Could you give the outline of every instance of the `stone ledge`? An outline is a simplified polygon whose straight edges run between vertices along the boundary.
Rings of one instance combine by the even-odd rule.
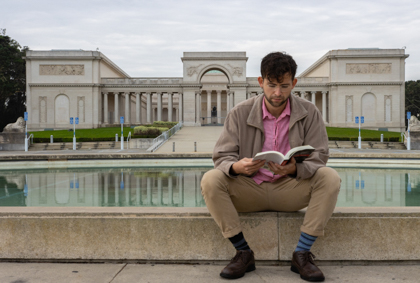
[[[1,207],[0,212],[0,259],[15,260],[59,260],[96,261],[106,260],[177,261],[229,260],[233,254],[231,244],[222,237],[218,228],[206,208],[47,208],[35,208]],[[314,246],[313,251],[319,260],[330,261],[345,261],[420,260],[420,240],[417,236],[417,228],[420,223],[420,208],[337,208],[327,226],[324,237],[320,237]],[[262,212],[258,213],[241,213],[240,217],[247,240],[255,252],[258,261],[289,261],[299,236],[304,215],[304,211],[292,213]]]

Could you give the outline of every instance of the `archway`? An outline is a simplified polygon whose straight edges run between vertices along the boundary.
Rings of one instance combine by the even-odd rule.
[[[69,120],[70,116],[69,111],[69,99],[66,95],[62,94],[60,94],[56,97],[55,102],[55,125],[68,125],[70,121]]]
[[[362,116],[364,116],[364,119],[366,123],[372,122],[376,122],[376,108],[377,108],[375,95],[372,93],[365,93],[362,97],[361,101],[362,103]]]
[[[223,70],[219,68],[212,68],[207,70],[200,76],[201,91],[200,116],[201,120],[200,121],[202,125],[222,125],[228,112],[230,109],[228,85],[230,80],[228,74]]]

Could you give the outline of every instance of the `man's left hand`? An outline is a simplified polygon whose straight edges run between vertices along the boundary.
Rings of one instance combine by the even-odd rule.
[[[295,175],[296,173],[296,162],[294,158],[292,158],[287,164],[282,166],[279,164],[273,162],[269,162],[268,165],[268,166],[273,173],[277,175],[283,176],[284,175]]]

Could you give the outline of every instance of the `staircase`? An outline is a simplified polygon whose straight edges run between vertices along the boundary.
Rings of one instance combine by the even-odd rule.
[[[406,150],[404,143],[398,142],[384,142],[366,141],[362,141],[361,144],[361,148],[364,149],[387,149],[402,150]],[[358,142],[356,141],[329,141],[328,146],[329,144],[329,148],[346,149],[358,148]]]
[[[110,141],[107,141],[103,142],[77,142],[76,145],[76,149],[78,150],[101,149],[109,149],[120,148],[120,142]],[[73,145],[72,141],[67,143],[37,143],[30,145],[29,150],[30,151],[56,150],[71,150],[73,149]]]

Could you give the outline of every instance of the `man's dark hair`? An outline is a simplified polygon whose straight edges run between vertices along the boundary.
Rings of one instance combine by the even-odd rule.
[[[289,73],[294,81],[296,73],[297,65],[292,56],[286,54],[281,52],[272,52],[267,55],[262,59],[261,66],[261,75],[263,79],[267,79],[270,81],[276,81],[281,82],[285,74]]]

